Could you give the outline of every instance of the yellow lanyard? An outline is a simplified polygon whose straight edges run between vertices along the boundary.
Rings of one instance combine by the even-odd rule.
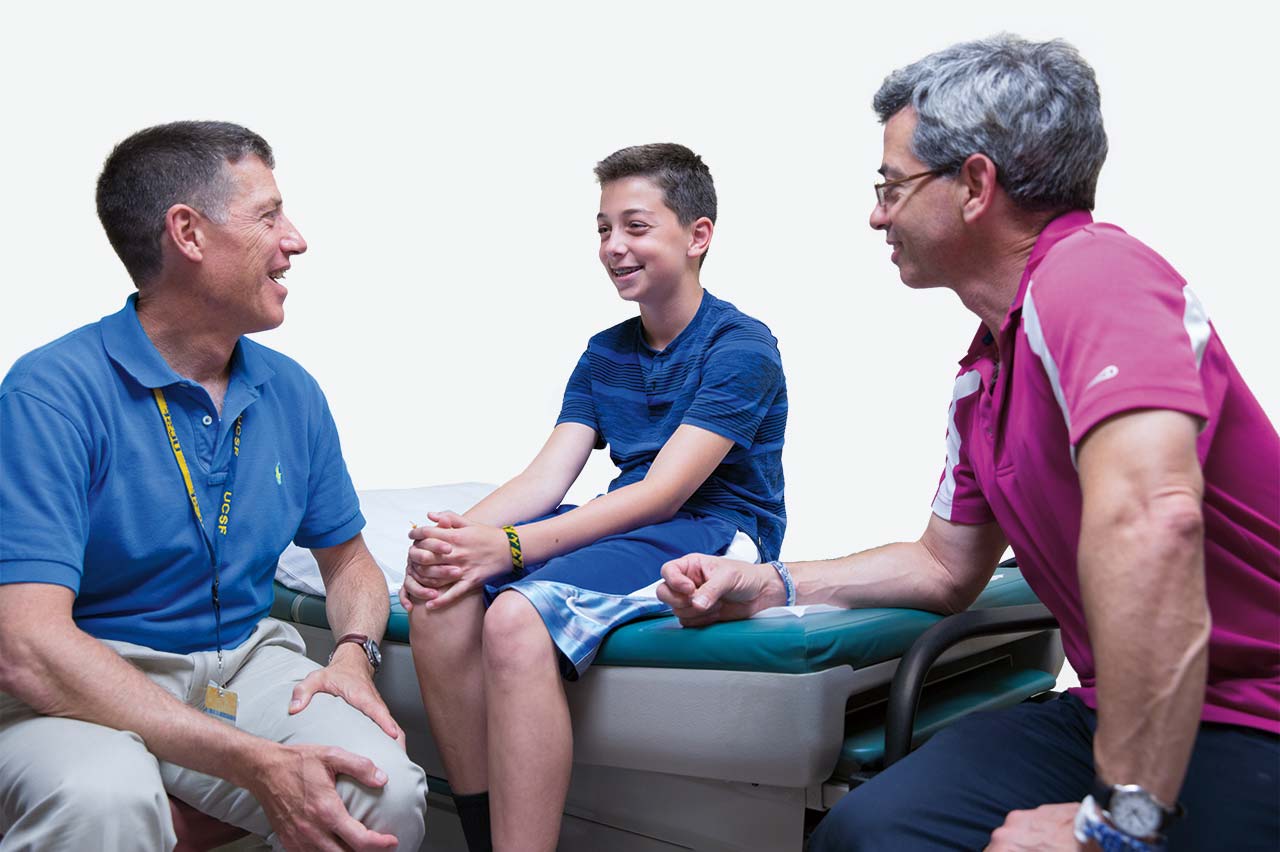
[[[219,555],[221,539],[226,537],[229,525],[233,493],[234,479],[240,452],[243,423],[243,414],[237,417],[234,428],[231,459],[219,509],[216,527],[217,536],[213,538],[204,526],[202,514],[190,470],[177,435],[163,391],[154,387],[153,394],[164,425],[168,440],[182,477],[198,528],[208,550],[213,572],[211,593],[215,617],[215,629],[220,683],[222,679],[223,654],[221,639],[221,608],[219,592],[220,559]]]

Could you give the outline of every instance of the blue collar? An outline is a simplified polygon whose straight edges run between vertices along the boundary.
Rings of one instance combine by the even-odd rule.
[[[129,295],[124,307],[116,313],[103,318],[100,325],[104,345],[109,357],[142,386],[149,389],[166,387],[178,384],[195,384],[176,373],[164,359],[146,334],[137,317],[136,311],[137,293]],[[231,358],[231,372],[229,385],[241,384],[249,388],[260,387],[275,374],[275,370],[268,364],[256,345],[242,337],[237,342]]]

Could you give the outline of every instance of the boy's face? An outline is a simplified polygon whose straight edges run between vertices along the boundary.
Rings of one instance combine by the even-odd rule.
[[[674,289],[686,275],[697,276],[698,258],[705,250],[705,241],[700,244],[695,234],[696,222],[684,227],[665,202],[662,189],[646,177],[629,177],[606,183],[601,189],[601,202],[597,222],[600,239],[599,257],[620,295],[625,300],[642,302],[661,298]]]

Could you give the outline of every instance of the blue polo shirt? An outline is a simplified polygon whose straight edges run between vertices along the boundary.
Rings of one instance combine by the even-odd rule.
[[[202,652],[216,647],[209,552],[197,523],[151,389],[162,388],[192,477],[206,526],[212,532],[231,461],[234,423],[243,414],[240,452],[235,472],[233,508],[221,549],[222,645],[230,649],[244,641],[270,608],[276,559],[291,540],[307,548],[334,546],[352,538],[365,526],[327,403],[316,381],[292,360],[243,337],[236,345],[221,417],[203,387],[174,373],[141,329],[132,295],[122,310],[21,357],[0,385],[0,584],[36,582],[66,586],[77,593],[72,615],[80,628],[101,639],[121,640],[172,653]]]
[[[786,385],[776,339],[765,325],[705,291],[698,310],[686,328],[660,353],[645,344],[639,316],[592,336],[569,381],[558,422],[578,422],[596,429],[600,448],[607,445],[620,473],[609,486],[610,491],[643,480],[658,453],[681,424],[692,424],[735,442],[723,461],[682,507],[684,511],[726,519],[754,539],[764,560],[777,558],[786,525],[781,458],[788,407]]]

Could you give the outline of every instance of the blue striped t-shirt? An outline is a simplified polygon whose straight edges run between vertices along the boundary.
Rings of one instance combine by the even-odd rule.
[[[754,539],[764,560],[777,558],[786,525],[781,457],[788,408],[786,385],[776,339],[765,325],[705,291],[699,309],[687,327],[660,353],[645,344],[638,316],[593,336],[570,378],[557,424],[574,421],[596,429],[599,448],[607,445],[620,473],[609,486],[610,491],[642,480],[661,449],[681,424],[691,424],[730,439],[735,443],[723,461],[682,507],[684,511],[727,519]]]

